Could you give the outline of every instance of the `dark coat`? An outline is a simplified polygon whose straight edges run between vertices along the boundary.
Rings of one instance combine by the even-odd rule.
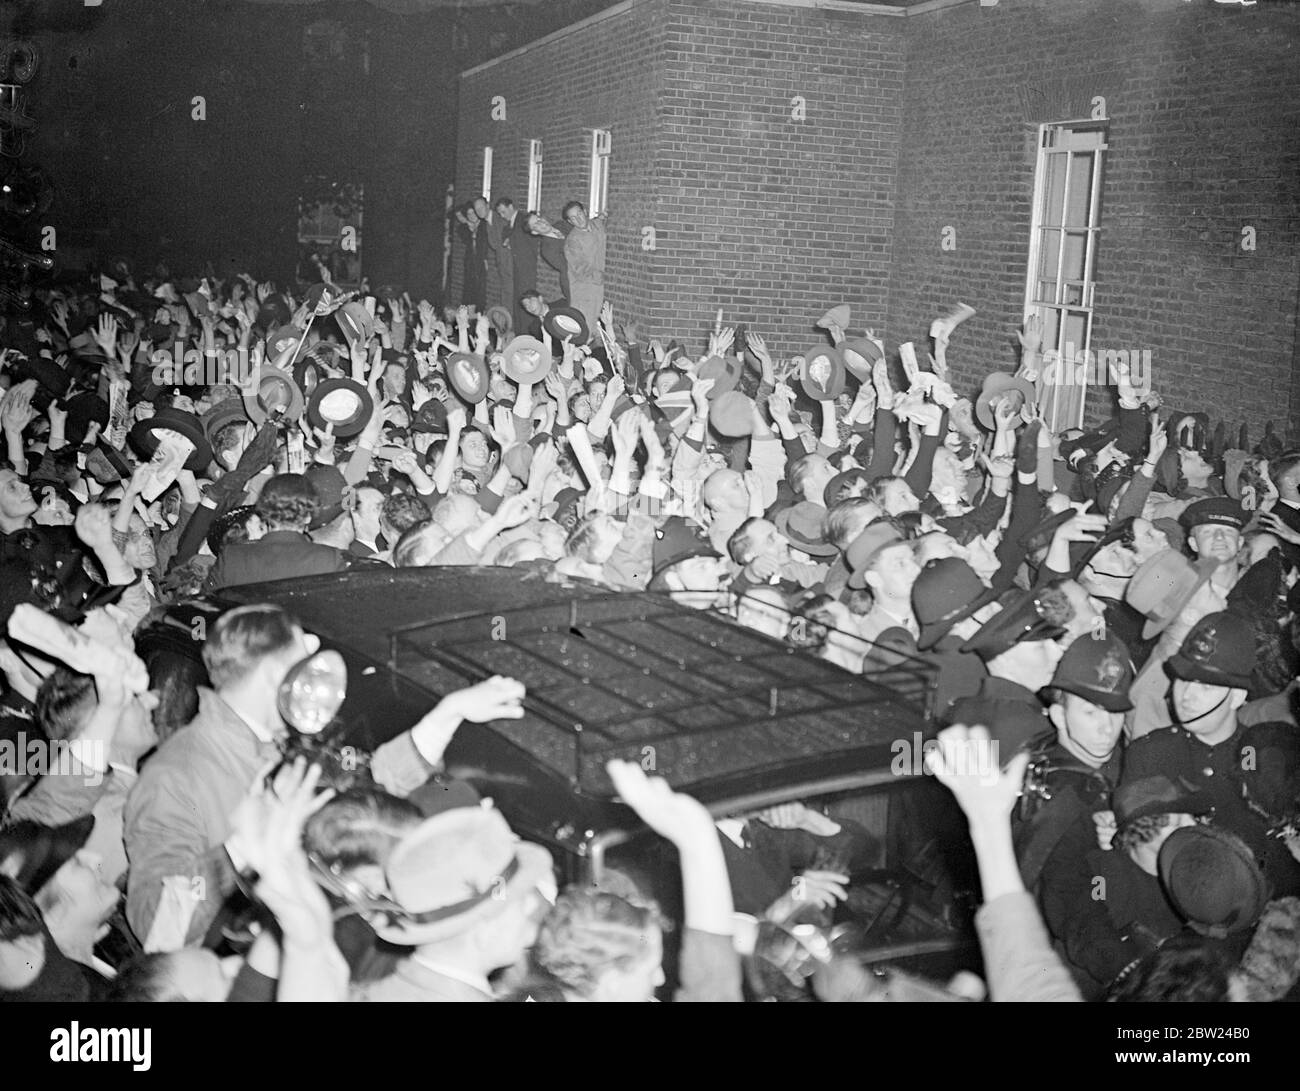
[[[226,547],[209,574],[205,586],[211,590],[227,587],[293,577],[338,572],[349,567],[345,555],[335,548],[313,542],[303,533],[292,531],[271,531],[258,541],[233,544]]]

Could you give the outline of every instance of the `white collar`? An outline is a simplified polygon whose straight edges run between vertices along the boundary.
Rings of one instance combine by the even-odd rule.
[[[744,848],[742,832],[745,825],[744,820],[737,818],[724,818],[716,820],[715,825],[721,834],[738,847]]]
[[[486,976],[462,969],[458,967],[447,965],[417,954],[413,954],[410,960],[439,975],[462,983],[471,987],[495,1000],[496,998]]]

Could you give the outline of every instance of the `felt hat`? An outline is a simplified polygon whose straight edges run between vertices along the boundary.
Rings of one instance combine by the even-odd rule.
[[[248,418],[256,424],[261,424],[271,412],[283,407],[285,420],[292,423],[302,416],[304,409],[303,393],[291,374],[279,368],[263,366],[257,371],[257,388],[244,393],[243,402]]]
[[[567,305],[551,307],[543,320],[543,326],[555,342],[561,342],[567,339],[578,345],[586,344],[590,337],[590,331],[584,315],[580,310]]]
[[[110,408],[108,402],[96,393],[83,391],[66,400],[64,406],[68,415],[68,426],[70,430],[75,426],[81,429],[84,436],[84,429],[94,422],[105,428],[108,424]]]
[[[865,570],[882,550],[905,540],[896,528],[888,522],[880,522],[866,527],[849,545],[845,552],[845,561],[851,572],[848,582],[849,587],[856,590],[866,588]]]
[[[876,362],[883,358],[883,354],[878,344],[866,338],[859,338],[845,341],[838,346],[846,370],[861,382],[871,381],[872,368]]]
[[[266,342],[266,356],[268,360],[273,360],[290,347],[297,344],[303,339],[305,332],[302,328],[290,325],[285,325],[273,330],[268,334]]]
[[[735,437],[750,435],[753,429],[753,402],[748,396],[737,390],[728,390],[712,401],[709,410],[709,423],[720,436]]]
[[[486,315],[499,337],[507,337],[513,330],[513,317],[509,309],[500,305],[493,305],[486,310]]]
[[[357,302],[349,302],[341,307],[335,312],[334,317],[350,347],[369,341],[374,331],[373,319],[364,305]]]
[[[840,500],[849,495],[848,489],[856,483],[868,484],[870,479],[865,471],[857,468],[853,468],[836,474],[826,485],[823,496],[823,501],[828,509]]]
[[[839,550],[825,538],[825,523],[826,509],[810,501],[804,500],[792,506],[784,508],[775,514],[774,523],[780,533],[784,535],[793,547],[814,557],[833,557]]]
[[[1141,565],[1130,579],[1125,591],[1125,600],[1147,619],[1142,634],[1144,640],[1150,640],[1163,631],[1181,613],[1198,589],[1210,579],[1219,563],[1212,558],[1201,558],[1193,562],[1173,550],[1164,550],[1151,557]]]
[[[1004,395],[1010,392],[1018,392],[1023,396],[1025,405],[1036,403],[1037,393],[1033,385],[1024,379],[1003,371],[993,371],[986,376],[975,406],[976,417],[979,423],[990,431],[996,431],[996,421],[993,410],[994,403]]]
[[[1248,929],[1256,923],[1270,899],[1269,886],[1250,847],[1236,835],[1211,824],[1177,828],[1166,840],[1159,851],[1158,868],[1161,882],[1172,906],[1194,931],[1219,938]]]
[[[447,435],[447,410],[444,404],[436,398],[430,398],[416,411],[411,424],[411,432],[438,434]]]
[[[445,363],[445,369],[449,383],[456,394],[468,404],[476,404],[486,399],[489,389],[489,370],[486,362],[481,355],[457,352],[448,356]]]
[[[714,380],[714,385],[707,396],[711,401],[732,390],[737,386],[742,373],[742,364],[738,358],[714,355],[709,357],[700,364],[696,374],[698,380]]]
[[[369,421],[374,409],[372,396],[366,387],[349,378],[338,377],[326,380],[315,387],[307,402],[306,413],[308,422],[313,429],[324,430],[328,424],[333,424],[335,437],[349,438],[361,432]]]
[[[1053,728],[1042,707],[1038,703],[982,692],[982,688],[976,695],[960,698],[951,704],[943,717],[945,723],[987,724],[992,741],[997,743],[996,760],[1003,765],[1017,752]]]
[[[331,342],[322,341],[313,346],[294,361],[292,368],[293,378],[304,396],[309,396],[318,383],[330,377],[339,370],[346,370],[343,354],[339,347]]]
[[[213,456],[211,448],[199,418],[192,413],[169,406],[159,406],[152,416],[136,423],[128,434],[128,442],[144,459],[152,458],[158,447],[157,431],[168,430],[181,434],[194,444],[194,450],[185,463],[185,468],[197,473],[204,471],[212,461]]]
[[[807,352],[801,378],[801,382],[804,392],[811,398],[818,401],[832,401],[844,391],[846,371],[843,358],[839,349],[826,346],[817,346]]]
[[[391,917],[387,923],[373,923],[377,935],[385,941],[403,946],[418,946],[460,935],[478,926],[487,924],[551,878],[552,862],[549,852],[540,846],[518,840],[498,811],[479,806],[454,808],[431,817],[407,833],[392,850],[384,870],[390,895],[402,912]]]
[[[551,370],[553,365],[551,354],[541,340],[522,334],[510,341],[503,351],[503,370],[507,377],[519,384],[534,384],[543,381]]]
[[[200,419],[206,436],[210,443],[214,441],[217,434],[223,427],[234,422],[248,422],[249,418],[242,398],[232,397],[219,402],[202,415]]]
[[[964,652],[973,652],[986,662],[998,657],[1020,643],[1053,640],[1063,635],[1065,629],[1044,617],[1040,601],[1035,591],[1020,592],[1006,603],[1001,610],[981,626],[959,649]]]
[[[912,590],[913,611],[921,631],[916,645],[922,650],[929,649],[958,622],[970,616],[997,597],[997,593],[984,585],[968,563],[958,558],[939,558],[928,563],[917,577]]]
[[[1122,782],[1113,792],[1112,805],[1117,829],[1122,829],[1141,818],[1164,814],[1187,814],[1197,816],[1210,813],[1214,808],[1213,797],[1181,778],[1175,779],[1165,775],[1156,775]]]

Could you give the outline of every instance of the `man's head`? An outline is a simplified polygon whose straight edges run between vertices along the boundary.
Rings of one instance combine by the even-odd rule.
[[[227,999],[236,973],[243,960],[237,957],[223,959],[205,947],[186,947],[175,951],[140,955],[122,969],[114,981],[109,998],[111,1002],[222,1002]]]
[[[910,606],[911,591],[922,568],[917,562],[910,541],[897,540],[880,548],[861,570],[863,580],[878,602],[883,600]]]
[[[405,393],[407,386],[407,371],[405,365],[397,361],[393,361],[386,365],[382,373],[383,393],[390,398],[399,398]]]
[[[494,203],[493,207],[496,212],[507,219],[511,218],[515,213],[515,206],[512,198],[503,196],[498,198]]]
[[[302,474],[278,474],[264,486],[255,507],[269,531],[306,531],[318,509],[319,502],[315,490],[308,479]]]
[[[1098,768],[1107,761],[1118,746],[1125,712],[1133,707],[1128,693],[1136,675],[1127,646],[1115,635],[1108,633],[1095,634],[1071,644],[1062,657],[1043,696],[1049,707],[1049,718],[1057,730],[1058,740],[1063,747],[1086,764]]]
[[[1241,531],[1245,523],[1245,514],[1236,502],[1226,497],[1212,497],[1194,502],[1184,510],[1181,521],[1188,532],[1188,548],[1196,556],[1212,558],[1224,565],[1235,564],[1241,542]]]
[[[101,871],[102,858],[82,848],[65,862],[54,875],[35,895],[36,904],[40,907],[45,921],[61,950],[79,955],[90,952],[96,942],[105,936],[109,930],[108,922],[117,908],[121,895],[116,886],[104,880]]]
[[[783,566],[791,560],[789,543],[772,522],[762,518],[749,518],[732,535],[728,542],[728,550],[734,562],[744,567],[757,560],[765,560],[779,567]]]
[[[1061,690],[1052,690],[1049,686],[1049,719],[1055,728],[1060,745],[1078,759],[1095,768],[1105,764],[1118,746],[1123,727],[1124,716],[1122,712],[1110,711],[1079,695]]]
[[[473,199],[473,209],[476,215],[482,220],[486,220],[489,215],[488,201],[484,197],[480,196]]]
[[[563,219],[577,229],[584,229],[588,223],[588,218],[586,208],[581,202],[575,200],[567,203],[564,207],[562,213]]]
[[[884,515],[879,506],[863,497],[852,496],[836,502],[828,510],[825,521],[825,531],[827,540],[842,551],[872,523]]]
[[[351,515],[358,539],[370,543],[375,541],[380,532],[380,518],[385,499],[384,494],[376,488],[364,486],[357,490]]]
[[[421,567],[433,564],[437,554],[451,541],[451,536],[444,526],[431,520],[419,524],[406,531],[397,541],[392,553],[394,567]]]
[[[27,526],[38,505],[28,485],[13,469],[0,469],[0,533],[8,533]]]
[[[1173,681],[1169,693],[1169,701],[1177,721],[1185,730],[1212,745],[1228,739],[1236,729],[1236,712],[1246,700],[1256,659],[1253,629],[1249,620],[1231,611],[1208,613],[1193,625],[1179,649],[1164,665]]]
[[[874,480],[865,495],[879,506],[891,517],[907,512],[919,510],[920,503],[910,487],[903,478],[895,476],[885,476]]]
[[[253,426],[247,420],[237,420],[228,423],[217,429],[212,438],[212,448],[217,462],[225,471],[234,471],[252,436]]]
[[[280,686],[292,666],[320,649],[319,637],[307,633],[279,606],[257,604],[237,607],[220,616],[209,628],[202,654],[203,661],[214,688],[219,693],[243,693],[262,706],[263,711],[274,708]]]
[[[76,738],[99,706],[99,700],[93,678],[59,665],[41,684],[36,697],[36,721],[49,740],[70,740]],[[151,690],[131,697],[120,714],[108,757],[112,761],[132,768],[159,740],[151,715],[159,702],[158,695]]]
[[[746,512],[749,506],[749,494],[743,475],[731,469],[722,469],[714,472],[705,480],[701,490],[701,498],[711,515],[715,517]]]
[[[535,290],[531,290],[522,294],[519,300],[521,306],[525,312],[535,317],[542,317],[546,314],[545,302],[541,293]]]
[[[662,929],[655,910],[636,905],[619,895],[588,889],[573,889],[560,896],[542,924],[533,952],[533,959],[567,994],[589,1002],[647,1002],[653,1000],[656,989],[664,983]]]
[[[1271,479],[1281,498],[1293,502],[1300,502],[1300,449],[1286,453],[1268,465],[1267,474]]]
[[[491,461],[492,449],[486,436],[478,428],[470,428],[465,430],[460,439],[459,448],[462,466],[467,469],[473,471],[480,471],[486,468]]]
[[[133,512],[128,523],[127,540],[121,551],[126,562],[137,571],[149,571],[157,565],[158,560],[152,531],[138,512]]]
[[[824,502],[825,489],[830,480],[836,476],[836,470],[825,457],[817,454],[807,454],[795,460],[790,466],[787,474],[789,483],[794,491],[805,500],[821,506]]]
[[[453,492],[441,499],[434,508],[432,514],[432,522],[445,530],[450,538],[477,527],[482,520],[482,512],[477,501],[471,496]]]

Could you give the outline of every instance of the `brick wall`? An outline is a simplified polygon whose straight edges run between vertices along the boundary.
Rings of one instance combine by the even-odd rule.
[[[1156,385],[1175,406],[1201,407],[1234,421],[1284,420],[1296,386],[1293,363],[1300,245],[1300,98],[1295,89],[1300,46],[1298,14],[1261,4],[1251,9],[1109,0],[1018,0],[991,8],[966,6],[906,19],[908,65],[891,290],[890,331],[899,339],[924,338],[935,310],[959,298],[980,309],[953,344],[958,374],[970,383],[989,369],[1015,364],[1013,329],[1022,313],[1033,181],[1032,139],[1039,123],[1089,117],[1092,96],[1104,96],[1110,121],[1096,275],[1094,345],[1151,349]],[[1110,413],[1108,393],[1089,397],[1089,414]],[[1255,226],[1258,250],[1241,250],[1241,228]],[[956,228],[957,250],[939,249],[944,225]]]
[[[611,212],[607,254],[607,282],[619,319],[646,322],[661,266],[641,249],[641,225],[655,222],[664,37],[661,0],[645,0],[575,31],[464,75],[460,87],[456,191],[461,201],[481,190],[483,146],[493,146],[493,198],[510,195],[521,212],[526,204],[530,139],[543,140],[542,213],[558,225],[562,207],[569,199],[588,199],[591,129],[610,129],[613,153],[608,195]],[[560,294],[557,278],[546,262],[539,262],[539,289],[550,298]],[[463,248],[458,238],[454,251],[451,299],[458,299],[463,273]],[[500,95],[506,100],[506,120],[492,120],[492,99]],[[501,302],[492,263],[489,258],[489,302]]]
[[[609,199],[614,212],[607,271],[609,294],[619,314],[637,318],[644,336],[687,336],[700,349],[720,306],[728,323],[744,322],[765,335],[779,355],[801,351],[818,340],[812,324],[827,306],[845,299],[855,304],[855,324],[884,320],[887,298],[894,170],[900,137],[903,54],[897,19],[717,0],[694,3],[640,0],[625,10],[462,78],[457,190],[466,195],[478,189],[484,143],[494,144],[494,194],[510,193],[521,206],[526,191],[528,139],[544,140],[543,212],[556,215],[565,198],[587,195],[587,128],[610,128],[614,140]],[[490,121],[491,96],[507,97],[507,121]],[[641,228],[656,230],[657,250],[641,250]],[[792,119],[794,96],[804,99],[805,120]],[[462,250],[456,246],[454,284],[459,290]],[[542,290],[558,290],[543,262]]]

